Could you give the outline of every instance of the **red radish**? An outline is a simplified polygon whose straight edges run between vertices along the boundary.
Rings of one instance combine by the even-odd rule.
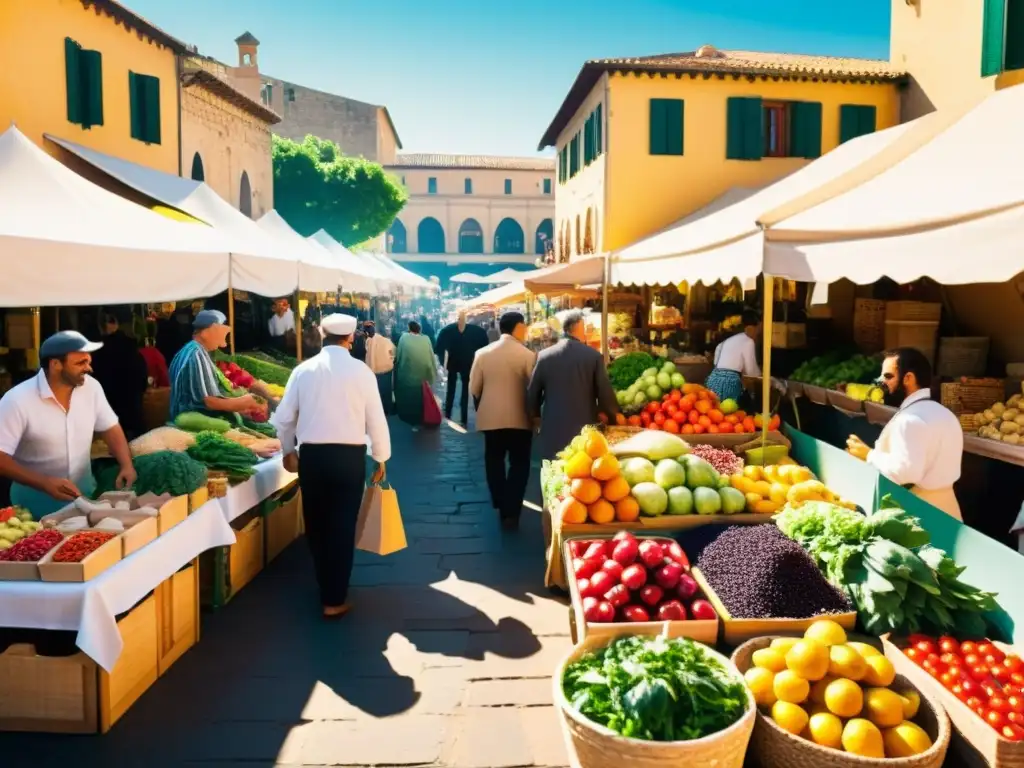
[[[672,541],[664,548],[666,556],[680,565],[687,570],[691,567],[687,556],[678,542]]]
[[[646,622],[651,620],[648,612],[643,606],[635,605],[629,605],[623,608],[623,615],[627,622]]]
[[[656,582],[662,587],[667,590],[675,588],[680,580],[683,570],[681,566],[673,562],[662,566],[654,573]]]
[[[597,542],[592,542],[590,546],[583,555],[583,559],[587,560],[594,559],[598,559],[600,563],[607,557],[605,543],[599,541]]]
[[[590,584],[591,594],[598,596],[604,595],[607,592],[614,586],[620,582],[610,574],[604,571],[598,571],[590,577]]]
[[[640,592],[640,599],[649,606],[654,607],[660,603],[664,596],[664,592],[661,587],[651,584],[643,587]]]
[[[713,606],[707,600],[699,599],[693,601],[690,607],[691,613],[694,620],[714,620],[718,618],[717,614]]]
[[[602,600],[597,603],[595,610],[595,618],[592,620],[599,623],[612,623],[615,619],[615,607],[606,601]]]
[[[661,545],[655,541],[651,540],[645,540],[639,544],[638,550],[640,558],[648,568],[654,568],[661,564],[664,558],[664,551]]]
[[[686,608],[677,600],[668,600],[660,605],[658,609],[657,616],[658,620],[663,621],[687,620]]]
[[[594,596],[595,594],[589,579],[585,578],[579,578],[577,581],[577,587],[579,595],[583,598],[590,596]]]
[[[647,573],[645,568],[639,564],[634,564],[625,568],[620,579],[622,584],[632,591],[638,590],[645,585],[647,578]]]
[[[590,578],[600,567],[601,563],[595,559],[587,559],[575,558],[573,561],[573,571],[577,578]]]
[[[636,539],[635,535],[629,531],[624,530],[617,533],[611,540],[616,543],[622,541],[635,541]]]
[[[600,601],[595,596],[587,596],[583,598],[582,603],[584,618],[588,621],[596,621],[596,609]]]
[[[630,599],[630,593],[626,586],[619,584],[612,587],[604,596],[606,601],[616,608],[622,607],[628,603]]]
[[[624,566],[630,565],[636,560],[638,552],[638,545],[635,539],[622,539],[615,546],[611,556],[614,560]]]
[[[616,581],[620,580],[623,570],[623,565],[614,560],[608,558],[601,567],[601,570],[607,573]]]
[[[699,587],[694,578],[689,574],[684,572],[680,576],[676,588],[676,593],[681,600],[688,602],[698,593]]]

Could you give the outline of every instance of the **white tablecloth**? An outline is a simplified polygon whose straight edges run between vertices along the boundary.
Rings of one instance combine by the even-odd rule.
[[[283,457],[278,455],[255,466],[255,475],[244,482],[230,487],[226,496],[218,500],[228,522],[234,520],[292,482],[297,479],[297,475],[286,471],[283,467]]]
[[[112,670],[124,646],[114,617],[125,612],[184,565],[208,549],[233,544],[236,538],[219,500],[211,500],[179,524],[153,542],[88,582],[68,583],[17,581],[0,582],[0,625],[7,627],[77,631],[76,645],[107,671]]]

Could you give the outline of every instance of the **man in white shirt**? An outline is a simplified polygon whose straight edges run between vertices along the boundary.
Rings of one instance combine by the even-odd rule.
[[[289,333],[294,335],[296,331],[294,312],[289,308],[289,301],[286,299],[277,299],[273,304],[273,314],[268,322],[269,330],[271,337],[281,343],[287,344],[287,337]]]
[[[392,383],[396,352],[394,343],[385,335],[376,334],[374,321],[364,321],[366,358],[365,362],[376,377],[379,391],[385,413],[390,414],[393,409],[393,390]]]
[[[117,489],[129,487],[135,482],[136,475],[125,435],[98,382],[91,375],[91,353],[102,347],[101,343],[92,343],[75,331],[62,331],[48,338],[40,347],[41,368],[37,375],[13,388],[0,401],[0,475],[12,480],[11,503],[30,509],[36,519],[57,510],[82,495],[90,495],[96,488],[91,469],[91,448],[94,432],[101,435],[120,467],[116,482]]]
[[[390,434],[374,376],[365,364],[351,357],[350,350],[356,326],[356,318],[338,313],[322,319],[323,348],[320,353],[296,367],[289,378],[285,393],[271,421],[275,427],[284,453],[284,468],[299,475],[307,540],[311,550],[325,618],[338,618],[349,612],[348,589],[354,557],[357,521],[366,479],[366,442],[369,435],[372,458],[378,463],[371,482],[380,483],[385,477],[385,463],[391,455]]]
[[[756,341],[760,335],[762,323],[759,314],[752,310],[745,310],[742,314],[743,330],[720,343],[715,350],[714,361],[714,369],[705,381],[705,387],[718,395],[720,400],[738,400],[744,392],[742,377],[761,377],[761,370],[756,359]]]
[[[963,518],[952,486],[960,478],[963,449],[963,433],[958,419],[944,406],[930,399],[931,367],[922,351],[912,348],[899,348],[885,353],[882,368],[882,385],[886,392],[886,403],[898,407],[898,411],[883,429],[872,450],[859,437],[852,435],[848,438],[847,449],[850,454],[869,463],[892,482],[909,488],[914,494],[958,520]]]

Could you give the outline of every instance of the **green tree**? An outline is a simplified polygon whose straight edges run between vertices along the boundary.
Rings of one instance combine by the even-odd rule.
[[[406,203],[408,195],[404,187],[378,164],[359,157],[345,156],[335,143],[308,134],[302,143],[274,135],[272,139],[275,207],[284,219],[299,233],[309,236],[321,228],[342,244],[348,246],[364,242],[385,232]]]

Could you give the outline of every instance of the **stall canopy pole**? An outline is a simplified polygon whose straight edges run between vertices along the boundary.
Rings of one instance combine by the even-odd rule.
[[[772,337],[774,302],[774,289],[775,279],[766,273],[763,280],[763,319],[762,338],[763,348],[762,393],[762,425],[761,429],[762,449],[767,445],[767,435],[769,428],[770,415],[771,369]]]
[[[236,351],[235,338],[236,340],[236,334],[234,314],[234,297],[232,279],[232,275],[233,269],[229,269],[227,296],[228,324],[231,329],[229,351],[233,357]],[[231,266],[229,261],[229,267]]]
[[[302,316],[300,300],[301,294],[297,288],[294,295],[294,309],[295,325],[296,347],[296,359],[299,363],[303,359],[302,354],[303,350],[302,339]]]
[[[610,270],[610,254],[606,253],[604,261],[602,299],[601,322],[602,346],[602,354],[605,365],[607,366],[609,362],[608,312]]]

